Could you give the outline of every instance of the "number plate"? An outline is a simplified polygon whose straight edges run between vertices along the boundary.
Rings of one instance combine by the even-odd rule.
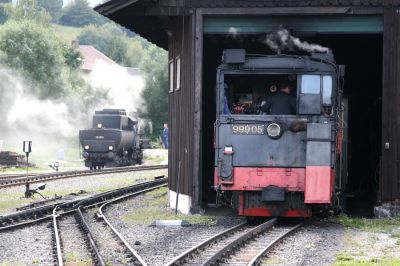
[[[265,134],[265,125],[255,124],[232,124],[231,129],[233,134],[255,135],[261,135]]]

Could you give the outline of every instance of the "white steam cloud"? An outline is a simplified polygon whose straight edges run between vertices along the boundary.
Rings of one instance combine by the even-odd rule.
[[[2,143],[2,151],[11,150],[22,153],[22,140],[33,140],[33,151],[30,157],[35,161],[47,161],[56,160],[60,150],[69,150],[73,150],[75,159],[79,156],[78,149],[78,133],[80,129],[91,127],[91,120],[95,110],[107,108],[115,108],[126,109],[129,114],[136,114],[143,104],[143,100],[141,96],[144,86],[144,82],[137,70],[120,67],[112,67],[99,60],[92,72],[85,77],[91,88],[91,92],[87,96],[73,95],[58,100],[40,99],[34,94],[36,88],[16,72],[0,65],[0,143]]]
[[[136,113],[139,108],[143,106],[144,102],[141,96],[144,86],[144,82],[141,76],[137,73],[137,69],[129,69],[108,64],[102,60],[98,60],[95,65],[93,70],[88,77],[88,81],[95,90],[102,91],[107,94],[107,100],[108,98],[107,106],[103,106],[102,108],[111,108],[126,109],[128,113]]]
[[[232,38],[236,38],[238,33],[238,29],[235,27],[231,27],[228,29],[229,34],[230,34],[234,37]]]
[[[36,153],[40,156],[46,153],[55,154],[55,151],[63,146],[66,139],[75,133],[75,124],[72,116],[66,103],[47,100],[41,100],[31,92],[35,91],[34,87],[27,82],[20,76],[16,72],[0,66],[0,139],[3,145],[2,150],[14,150],[21,153],[22,145],[22,140],[32,140]]]
[[[325,53],[329,52],[329,48],[325,47],[315,44],[311,44],[293,36],[285,29],[282,29],[277,31],[266,36],[265,42],[269,47],[272,50],[277,52],[283,50],[291,51],[295,51],[316,52]]]

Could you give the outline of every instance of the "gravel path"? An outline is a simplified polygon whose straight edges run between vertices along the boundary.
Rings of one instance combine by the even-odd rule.
[[[38,225],[27,227],[17,230],[0,233],[0,265],[54,265],[53,244],[52,234],[53,228],[50,223],[43,223]]]
[[[313,221],[311,223],[304,226],[295,233],[284,240],[269,253],[267,258],[264,259],[262,265],[308,265],[312,266],[317,265],[332,265],[334,262],[337,254],[343,246],[344,228],[340,225],[336,224]]]

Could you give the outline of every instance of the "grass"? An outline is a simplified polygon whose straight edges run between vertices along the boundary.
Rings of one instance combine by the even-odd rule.
[[[0,169],[0,173],[19,173],[23,174],[26,173],[26,168],[24,167],[8,167],[10,168],[6,168]],[[48,170],[50,169],[49,167],[41,166],[36,166],[32,167],[29,167],[28,170],[29,173],[38,172],[50,171]]]
[[[166,161],[167,158],[166,158],[162,156],[145,156],[144,160],[147,161],[152,162],[152,164],[160,164]]]
[[[400,259],[398,258],[385,258],[379,259],[375,258],[368,260],[360,260],[356,259],[352,256],[349,254],[343,253],[336,255],[336,261],[333,266],[353,266],[351,265],[360,266],[378,265],[393,266],[399,266],[400,264]]]
[[[358,236],[354,236],[354,230],[346,230],[344,241],[347,247],[344,252],[337,255],[334,266],[347,266],[354,265],[358,266],[377,265],[393,265],[400,266],[400,259],[398,255],[398,250],[400,231],[400,218],[384,219],[370,219],[349,217],[345,215],[340,216],[335,218],[331,218],[331,221],[337,222],[343,225],[348,229],[355,229],[365,232]],[[388,238],[389,235],[392,239]]]
[[[75,266],[82,266],[93,265],[91,258],[80,258],[73,252],[67,252],[65,256],[65,263],[66,265]]]
[[[126,223],[144,224],[147,225],[151,224],[154,220],[183,220],[187,221],[192,224],[214,225],[217,222],[218,216],[206,214],[198,215],[187,215],[179,213],[175,216],[175,211],[167,206],[168,205],[167,188],[163,187],[164,188],[157,189],[147,193],[143,197],[142,202],[144,202],[144,206],[142,206],[122,215],[121,219]]]
[[[83,28],[72,27],[64,26],[56,24],[54,24],[52,25],[57,35],[60,37],[69,44],[74,40],[76,40],[78,35],[82,32]]]
[[[399,226],[400,228],[400,217],[395,218],[377,219],[372,219],[360,218],[350,217],[346,215],[341,215],[336,218],[332,218],[331,222],[332,221],[337,222],[343,225],[348,228],[358,229],[364,231],[378,233],[388,233],[392,235],[392,237],[399,237],[400,235]]]

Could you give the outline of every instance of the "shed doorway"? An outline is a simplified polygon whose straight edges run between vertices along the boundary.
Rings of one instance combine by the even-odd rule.
[[[319,44],[330,48],[333,52],[337,63],[346,65],[346,73],[344,95],[348,97],[349,105],[348,109],[349,151],[348,162],[349,166],[348,177],[348,184],[346,192],[347,204],[347,213],[366,217],[372,215],[372,210],[376,202],[379,183],[379,167],[381,152],[380,147],[381,143],[382,69],[382,34],[378,33],[351,34],[336,33],[334,34],[307,34],[302,36],[298,35],[301,40]],[[201,161],[202,197],[204,204],[215,202],[215,194],[212,188],[213,183],[214,167],[213,130],[216,114],[215,89],[216,69],[221,62],[222,53],[223,49],[236,48],[246,49],[247,53],[262,54],[267,54],[271,53],[264,41],[266,34],[230,34],[210,33],[204,34],[203,45],[203,79]]]

